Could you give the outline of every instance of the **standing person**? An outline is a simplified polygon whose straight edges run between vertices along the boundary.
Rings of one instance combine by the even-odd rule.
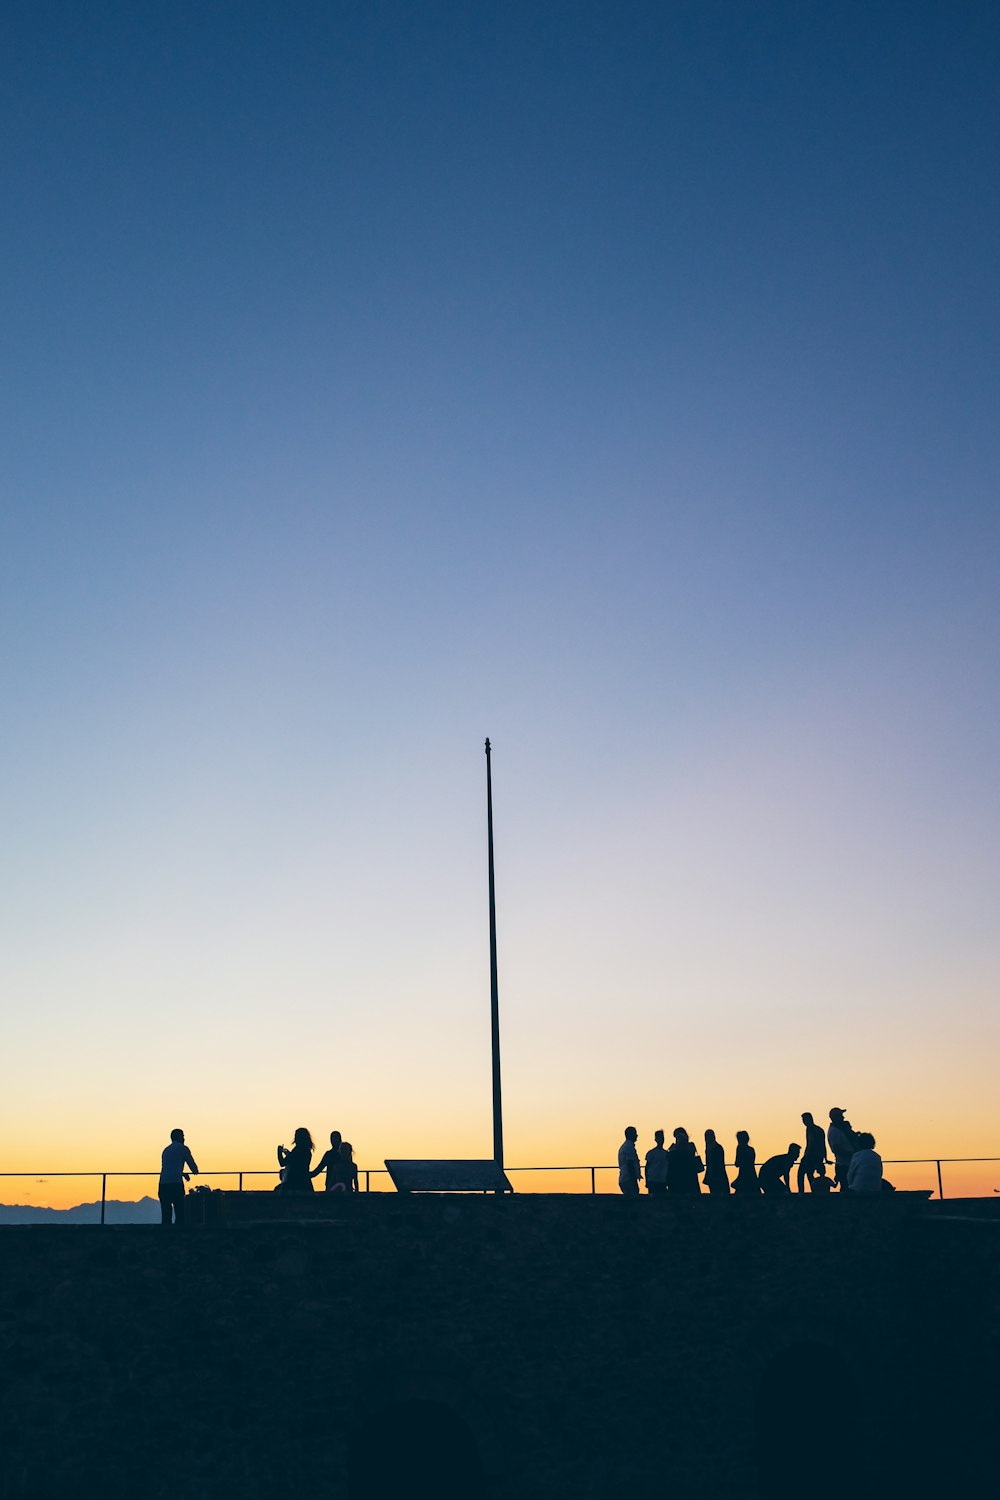
[[[277,1149],[278,1160],[282,1169],[282,1178],[276,1190],[291,1192],[313,1192],[313,1187],[310,1173],[312,1156],[315,1148],[308,1128],[300,1127],[295,1130],[293,1145],[290,1151],[280,1144]]]
[[[856,1138],[850,1123],[846,1120],[844,1108],[834,1107],[829,1110],[830,1124],[827,1133],[827,1138],[835,1163],[835,1179],[843,1193],[848,1190],[848,1172],[850,1159],[856,1147]]]
[[[811,1190],[816,1177],[827,1162],[826,1153],[826,1138],[823,1128],[815,1123],[813,1115],[807,1111],[800,1116],[806,1130],[806,1138],[805,1149],[797,1170],[797,1184],[799,1193],[805,1192],[805,1183],[808,1178]]]
[[[623,1142],[618,1151],[619,1186],[622,1193],[627,1196],[637,1196],[639,1192],[639,1183],[641,1172],[635,1143],[638,1135],[636,1127],[630,1125],[625,1129]]]
[[[337,1179],[336,1170],[339,1166],[341,1157],[342,1134],[335,1130],[330,1133],[330,1149],[325,1152],[316,1168],[311,1171],[310,1175],[313,1179],[325,1170],[326,1174],[325,1191],[331,1191]]]
[[[792,1167],[800,1155],[800,1146],[792,1142],[786,1152],[774,1156],[765,1161],[759,1172],[759,1182],[762,1193],[766,1195],[787,1195],[791,1192],[789,1178]]]
[[[654,1133],[654,1146],[645,1154],[645,1177],[648,1195],[663,1196],[666,1192],[669,1161],[667,1152],[664,1148],[664,1131],[660,1129]]]
[[[197,1176],[199,1169],[186,1143],[183,1130],[176,1128],[171,1131],[169,1144],[162,1152],[158,1194],[161,1210],[161,1225],[183,1224],[184,1210],[185,1181],[189,1180],[189,1173],[183,1169],[187,1167]]]
[[[684,1196],[700,1195],[701,1187],[699,1180],[700,1173],[704,1171],[704,1165],[689,1137],[688,1133],[684,1127],[678,1127],[673,1131],[674,1141],[668,1151],[668,1169],[667,1184],[669,1193]]]
[[[874,1149],[876,1142],[874,1136],[867,1132],[859,1132],[856,1137],[857,1148],[851,1157],[848,1170],[848,1188],[852,1195],[867,1196],[881,1195],[883,1188],[883,1169],[882,1158]]]
[[[705,1165],[704,1180],[710,1194],[730,1196],[730,1185],[726,1169],[724,1148],[718,1143],[715,1131],[708,1129],[705,1133]]]
[[[756,1159],[755,1149],[750,1143],[748,1132],[739,1130],[736,1137],[737,1143],[735,1158],[737,1176],[732,1189],[738,1194],[759,1195],[760,1189],[755,1163]]]

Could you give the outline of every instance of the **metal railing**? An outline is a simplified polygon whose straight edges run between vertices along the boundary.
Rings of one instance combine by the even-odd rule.
[[[109,1178],[159,1177],[159,1171],[0,1172],[0,1178],[32,1178],[36,1180],[59,1178],[101,1178],[100,1224],[106,1223],[107,1186]],[[933,1165],[936,1169],[938,1196],[941,1200],[945,1198],[942,1169],[943,1165],[970,1165],[1000,1162],[1000,1156],[975,1158],[940,1158],[886,1159],[883,1165]],[[597,1195],[597,1172],[618,1172],[617,1165],[575,1165],[505,1167],[506,1174],[575,1172],[590,1174],[590,1195]],[[238,1181],[238,1191],[244,1191],[244,1179],[255,1176],[277,1178],[278,1168],[214,1171],[205,1171],[198,1174],[201,1178],[236,1177]],[[371,1178],[390,1175],[384,1168],[359,1168],[359,1178],[364,1177],[364,1192],[371,1192]],[[726,1164],[730,1169],[734,1169],[734,1164]]]

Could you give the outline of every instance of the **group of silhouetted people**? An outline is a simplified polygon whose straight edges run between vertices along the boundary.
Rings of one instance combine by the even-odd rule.
[[[798,1193],[830,1194],[836,1186],[843,1193],[869,1197],[894,1190],[883,1177],[882,1160],[875,1150],[875,1138],[870,1132],[855,1132],[840,1106],[829,1110],[830,1125],[826,1133],[809,1111],[801,1115],[806,1134],[805,1150],[795,1142],[757,1167],[756,1152],[746,1131],[736,1132],[735,1177],[731,1183],[725,1153],[713,1130],[704,1131],[704,1159],[684,1127],[673,1130],[673,1143],[666,1149],[664,1130],[655,1130],[653,1147],[645,1154],[644,1171],[638,1159],[636,1126],[627,1126],[618,1155],[619,1189],[626,1196],[639,1196],[643,1174],[648,1195],[696,1196],[706,1188],[711,1195],[786,1195],[792,1192],[791,1177],[795,1166]],[[832,1178],[826,1174],[830,1164],[836,1169]]]
[[[312,1163],[315,1147],[308,1129],[300,1127],[294,1131],[293,1145],[290,1149],[281,1144],[276,1148],[280,1178],[275,1190],[287,1193],[314,1191],[312,1179],[325,1172],[325,1191],[330,1192],[357,1193],[359,1189],[358,1170],[353,1158],[353,1144],[343,1141],[340,1131],[331,1131],[330,1146],[314,1169]],[[200,1171],[186,1143],[183,1129],[176,1128],[170,1133],[170,1143],[162,1151],[158,1193],[162,1225],[181,1225],[184,1215],[185,1182]]]
[[[325,1173],[325,1192],[359,1192],[358,1170],[353,1158],[353,1145],[345,1141],[338,1130],[330,1133],[330,1148],[325,1152],[317,1166],[313,1168],[312,1163],[315,1147],[308,1128],[300,1127],[295,1130],[291,1150],[279,1144],[277,1150],[280,1179],[275,1191],[289,1192],[313,1192],[313,1178]]]
[[[795,1166],[798,1193],[829,1194],[836,1186],[841,1192],[868,1197],[895,1190],[883,1178],[882,1160],[871,1132],[855,1132],[841,1107],[829,1110],[830,1126],[825,1132],[808,1111],[800,1116],[806,1132],[805,1150],[795,1143],[757,1167],[755,1150],[746,1131],[737,1131],[733,1182],[722,1146],[713,1130],[704,1131],[704,1159],[684,1127],[676,1127],[669,1149],[662,1129],[654,1132],[654,1146],[645,1154],[644,1172],[637,1151],[638,1129],[629,1125],[618,1153],[619,1188],[624,1195],[638,1196],[644,1174],[648,1195],[697,1196],[706,1188],[711,1195],[789,1195]],[[313,1179],[324,1173],[326,1192],[357,1193],[360,1185],[352,1147],[337,1130],[330,1133],[330,1145],[314,1168],[315,1147],[308,1128],[295,1129],[292,1148],[277,1145],[279,1180],[275,1190],[284,1193],[314,1192]],[[181,1129],[173,1129],[169,1144],[163,1151],[158,1193],[163,1225],[182,1223],[186,1180],[199,1171]],[[831,1163],[835,1169],[833,1179],[826,1172]]]

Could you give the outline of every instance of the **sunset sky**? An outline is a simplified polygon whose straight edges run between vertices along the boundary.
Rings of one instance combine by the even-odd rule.
[[[345,1131],[363,1167],[389,1156],[487,1155],[491,1149],[484,736],[493,739],[506,1157],[512,1165],[612,1162],[623,1129],[750,1130],[761,1157],[802,1136],[799,1113],[843,1104],[888,1157],[1000,1155],[996,1100],[1000,960],[1000,509],[998,503],[1000,12],[994,3],[661,3],[513,1],[150,4],[8,0],[0,13],[0,168],[5,210],[0,628],[2,656],[0,974],[3,1020],[0,1170],[155,1169],[170,1128],[182,1124],[203,1168],[267,1167],[297,1125]],[[87,1189],[0,1181],[5,1202],[79,1201]],[[975,1178],[980,1191],[1000,1185],[1000,1161]]]

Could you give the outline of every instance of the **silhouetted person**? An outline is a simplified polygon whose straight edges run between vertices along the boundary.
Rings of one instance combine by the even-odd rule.
[[[618,1151],[619,1183],[620,1191],[626,1196],[637,1196],[639,1192],[639,1183],[641,1172],[635,1143],[638,1135],[636,1127],[629,1126],[625,1129],[623,1142]]]
[[[879,1196],[883,1190],[883,1166],[881,1157],[874,1149],[876,1143],[873,1135],[867,1132],[861,1132],[856,1135],[856,1149],[850,1159],[848,1171],[848,1189],[852,1194],[862,1196]]]
[[[826,1173],[826,1161],[820,1164],[818,1173],[811,1181],[811,1191],[824,1197],[829,1196],[835,1185],[833,1180]]]
[[[704,1169],[704,1165],[684,1127],[678,1127],[673,1131],[674,1141],[667,1153],[668,1159],[668,1171],[667,1184],[669,1194],[685,1196],[699,1195],[701,1191],[699,1176]]]
[[[291,1192],[313,1192],[310,1172],[314,1145],[309,1132],[305,1127],[298,1127],[294,1134],[294,1143],[290,1151],[280,1144],[277,1149],[278,1159],[282,1169],[282,1178],[276,1190]]]
[[[335,1193],[359,1192],[358,1171],[353,1159],[353,1148],[350,1142],[343,1142],[339,1148],[336,1161],[330,1164],[327,1170],[327,1179],[326,1190]]]
[[[817,1125],[812,1114],[804,1111],[801,1118],[806,1130],[806,1138],[805,1149],[797,1170],[797,1182],[799,1194],[804,1191],[807,1178],[812,1187],[814,1179],[826,1162],[826,1137],[822,1126]]]
[[[184,1182],[190,1178],[185,1166],[197,1175],[199,1170],[185,1142],[183,1130],[176,1128],[171,1131],[170,1144],[164,1148],[161,1158],[161,1171],[158,1187],[158,1198],[161,1205],[161,1225],[182,1224],[184,1215]]]
[[[330,1135],[330,1149],[325,1152],[316,1168],[312,1170],[310,1175],[314,1178],[326,1169],[326,1175],[325,1191],[330,1191],[337,1178],[335,1169],[339,1166],[341,1159],[340,1153],[342,1142],[342,1134],[338,1131],[332,1131]]]
[[[741,1194],[759,1195],[760,1189],[755,1163],[756,1159],[755,1149],[750,1143],[748,1132],[739,1130],[736,1137],[737,1143],[735,1158],[737,1173],[733,1186],[734,1193]]]
[[[346,1191],[356,1193],[360,1192],[359,1185],[358,1170],[353,1158],[353,1145],[348,1142],[343,1142],[340,1149],[341,1153],[341,1177]]]
[[[850,1124],[845,1118],[845,1110],[839,1107],[834,1107],[829,1110],[830,1124],[827,1133],[827,1138],[835,1163],[835,1178],[842,1192],[848,1190],[848,1171],[850,1159],[855,1149],[856,1139]]]
[[[704,1182],[710,1194],[730,1196],[730,1185],[726,1168],[724,1148],[718,1143],[715,1132],[709,1129],[705,1131],[705,1161]]]
[[[666,1192],[668,1169],[668,1154],[664,1147],[664,1130],[657,1130],[654,1134],[655,1145],[645,1155],[645,1177],[648,1195],[663,1196]]]
[[[767,1159],[760,1169],[759,1174],[760,1190],[766,1195],[786,1195],[790,1193],[789,1175],[800,1154],[800,1147],[794,1143],[789,1145],[787,1151]]]

